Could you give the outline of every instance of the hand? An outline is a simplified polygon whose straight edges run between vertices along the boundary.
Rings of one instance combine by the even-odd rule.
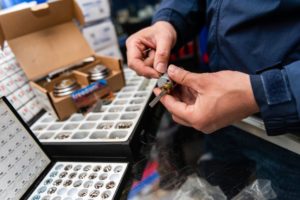
[[[229,125],[253,114],[259,112],[252,90],[249,75],[240,72],[232,71],[222,71],[214,73],[203,73],[201,74],[191,73],[175,66],[171,65],[168,70],[168,74],[173,81],[180,85],[181,89],[184,88],[183,92],[192,91],[188,97],[183,93],[179,91],[175,92],[170,95],[166,95],[161,98],[161,102],[172,115],[173,119],[178,123],[183,125],[192,127],[205,133],[211,133],[219,129]],[[156,88],[154,91],[157,96],[160,92],[160,89]]]
[[[136,33],[129,37],[126,42],[127,52],[128,66],[137,72],[138,75],[144,76],[150,78],[159,78],[160,74],[166,72],[170,54],[170,52],[176,41],[176,31],[170,23],[161,21],[156,23],[155,24]],[[144,51],[150,48],[153,50],[148,53],[148,58]]]

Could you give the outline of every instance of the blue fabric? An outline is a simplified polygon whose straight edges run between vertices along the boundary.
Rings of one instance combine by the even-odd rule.
[[[261,75],[262,84],[263,84],[264,93],[265,93],[268,105],[275,105],[291,101],[291,95],[288,89],[287,84],[287,83],[284,76],[282,75],[282,71],[278,69],[274,69],[274,70],[267,71]]]
[[[300,72],[300,37],[300,22],[299,18],[300,6],[300,1],[296,0],[208,0],[184,0],[180,1],[172,0],[165,0],[154,17],[153,22],[162,21],[169,21],[175,28],[178,35],[178,43],[176,48],[195,37],[200,27],[208,25],[208,49],[210,71],[231,70],[240,71],[251,75],[251,82],[254,94],[258,104],[269,135],[274,135],[286,133],[287,131],[300,132],[300,91],[300,86],[297,82],[297,76]],[[278,63],[282,63],[284,68],[270,69],[260,74],[256,74],[256,72],[266,68],[266,66],[272,66]]]

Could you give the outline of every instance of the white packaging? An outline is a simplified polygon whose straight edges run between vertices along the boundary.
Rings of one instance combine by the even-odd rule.
[[[16,93],[13,93],[8,96],[7,97],[7,98],[14,108],[17,110],[22,106],[22,102],[21,101],[17,95]]]
[[[83,34],[85,38],[88,42],[92,49],[97,52],[98,51],[116,43],[117,43],[117,39],[116,32],[114,26],[110,20],[109,20],[102,23],[83,28]]]
[[[34,98],[32,99],[26,104],[26,108],[30,110],[29,111],[33,114],[31,115],[34,116],[38,114],[42,109],[41,105],[40,104],[37,100],[38,99]]]
[[[77,3],[83,14],[85,19],[85,23],[89,23],[95,21],[101,20],[109,17],[110,15],[110,6],[108,0],[76,0]]]
[[[29,122],[27,121],[31,120],[34,116],[30,110],[27,105],[25,105],[19,109],[18,112],[24,121]]]
[[[0,81],[5,79],[6,77],[6,72],[2,63],[0,63]]]
[[[35,97],[34,94],[32,87],[28,84],[26,84],[21,88],[25,93],[26,98],[25,96],[26,101],[28,101],[33,98]]]
[[[10,81],[7,79],[0,82],[0,97],[5,96],[7,96],[10,92],[11,94],[11,92],[7,86],[6,87],[6,82]]]
[[[6,61],[9,66],[9,70],[13,73],[15,73],[21,70],[21,68],[18,63],[16,59],[14,58],[16,57],[12,57],[12,58]]]
[[[19,107],[20,107],[28,102],[30,99],[23,88],[20,88],[14,92],[14,94],[19,100],[21,104]]]
[[[23,86],[28,82],[28,80],[25,75],[23,71],[21,70],[13,76],[11,77],[15,82],[15,83],[18,87],[22,87]]]
[[[1,96],[5,96],[11,93],[17,89],[17,85],[15,84],[13,80],[8,78],[8,79],[3,80],[0,84]]]
[[[122,60],[123,60],[123,58],[119,48],[119,45],[118,44],[114,44],[112,45],[107,47],[101,50],[96,52],[96,54],[101,56],[101,55],[113,57],[118,58]]]

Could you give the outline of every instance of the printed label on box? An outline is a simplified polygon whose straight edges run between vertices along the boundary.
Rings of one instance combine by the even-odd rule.
[[[7,88],[7,85],[9,81],[7,78],[6,80],[5,80],[1,82],[0,83],[0,98],[2,96],[6,96],[12,92],[9,88],[8,86]]]
[[[28,84],[27,84],[23,86],[22,89],[25,93],[27,99],[29,100],[33,98],[34,96],[33,90],[31,86]]]
[[[101,56],[105,55],[103,56],[108,56],[118,58],[122,60],[123,60],[123,57],[120,51],[118,44],[113,44],[115,45],[112,45],[101,50],[96,52],[97,55]]]
[[[18,87],[21,87],[25,85],[28,81],[28,80],[25,75],[23,71],[18,71],[20,72],[16,73],[14,77],[11,78],[14,79],[15,82]]]
[[[87,23],[89,23],[95,21],[101,20],[109,17],[110,15],[110,6],[108,0],[76,0],[76,1],[80,8],[84,16],[86,24]]]
[[[25,106],[21,107],[18,111],[18,112],[21,116],[23,120],[27,122],[34,117],[32,113],[28,107],[27,106],[26,104]]]
[[[40,104],[39,103],[36,99],[33,99],[26,104],[26,108],[31,112],[32,116],[33,117],[39,113],[42,109]]]
[[[19,109],[22,105],[22,103],[18,96],[14,93],[12,94],[7,97],[7,98],[12,105],[16,110]]]
[[[27,96],[25,91],[21,88],[19,89],[14,93],[20,101],[21,105],[21,106],[25,104],[29,101],[28,96]]]
[[[18,89],[18,87],[15,82],[13,78],[11,77],[7,79],[3,82],[5,82],[5,86],[7,87],[8,91],[13,92]]]
[[[83,30],[83,34],[86,39],[91,47],[94,51],[99,51],[104,48],[114,44],[117,43],[117,38],[114,26],[111,21],[107,21],[102,23],[88,27],[84,28]]]
[[[0,81],[5,79],[7,76],[7,74],[5,70],[3,65],[2,64],[1,62],[0,67]]]

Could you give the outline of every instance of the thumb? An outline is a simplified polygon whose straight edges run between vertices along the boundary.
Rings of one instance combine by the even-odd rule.
[[[172,46],[172,41],[171,39],[167,37],[165,38],[161,37],[157,42],[156,51],[154,61],[154,66],[155,70],[161,73],[165,73],[167,70],[167,66],[168,66],[170,54]]]
[[[192,73],[181,68],[177,67],[174,65],[170,65],[168,69],[168,74],[171,79],[172,80],[178,84],[181,85],[186,86],[191,88],[196,89],[198,80],[197,74],[193,73]]]

